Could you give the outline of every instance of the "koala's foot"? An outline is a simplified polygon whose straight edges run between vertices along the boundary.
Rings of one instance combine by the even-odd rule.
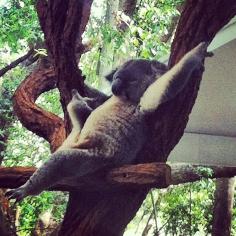
[[[15,199],[15,202],[19,202],[20,201],[27,196],[29,196],[26,193],[25,189],[23,188],[25,187],[19,187],[19,188],[8,190],[5,194],[5,195],[9,200],[11,199]]]

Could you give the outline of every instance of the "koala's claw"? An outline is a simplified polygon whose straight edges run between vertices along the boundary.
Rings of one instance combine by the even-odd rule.
[[[207,52],[207,47],[208,47],[210,43],[208,42],[202,42],[196,46],[195,49],[197,51],[205,57],[212,57],[214,55],[213,52]]]
[[[14,189],[8,190],[5,194],[5,195],[9,200],[11,199],[15,199],[15,202],[20,202],[25,196],[26,198],[26,196],[22,188],[16,188],[18,189]]]
[[[214,56],[214,53],[212,52],[206,52],[205,57],[210,57]]]

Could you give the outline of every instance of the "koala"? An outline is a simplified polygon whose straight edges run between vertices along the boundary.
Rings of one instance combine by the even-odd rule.
[[[90,100],[86,98],[81,97],[76,90],[72,91],[72,99],[67,107],[73,127],[72,132],[61,146],[30,178],[25,184],[18,188],[10,190],[5,194],[11,199],[15,199],[19,201],[30,195],[36,195],[60,182],[66,183],[77,179],[82,176],[88,175],[104,168],[119,166],[125,164],[132,164],[135,160],[137,153],[141,150],[147,139],[148,135],[148,130],[146,120],[146,116],[150,114],[157,109],[160,105],[173,98],[184,88],[193,73],[198,73],[203,71],[203,61],[206,56],[212,56],[206,51],[208,44],[203,42],[189,52],[171,69],[167,70],[166,66],[156,61],[140,60],[130,60],[120,67],[110,73],[107,78],[111,83],[111,89],[113,94],[105,103],[93,110],[89,104]],[[86,117],[80,117],[80,113],[84,113]]]

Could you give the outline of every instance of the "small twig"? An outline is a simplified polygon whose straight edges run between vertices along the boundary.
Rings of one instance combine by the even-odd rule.
[[[155,223],[156,230],[154,231],[158,232],[157,218],[156,209],[156,205],[154,201],[154,198],[152,190],[150,193],[151,197],[152,204],[153,208],[153,211]]]
[[[34,51],[33,47],[32,49],[31,49],[23,56],[17,59],[11,63],[0,70],[0,77],[1,77],[10,70],[14,68],[19,64],[24,61],[31,56]]]

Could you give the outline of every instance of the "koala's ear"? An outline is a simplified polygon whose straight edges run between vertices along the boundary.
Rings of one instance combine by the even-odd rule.
[[[105,75],[106,80],[110,82],[111,83],[113,79],[113,75],[114,75],[118,68],[114,69],[109,73],[110,74]]]
[[[151,70],[153,74],[161,73],[159,72],[162,71],[164,72],[168,70],[167,66],[165,64],[161,63],[160,62],[156,60],[152,60],[151,63]]]

